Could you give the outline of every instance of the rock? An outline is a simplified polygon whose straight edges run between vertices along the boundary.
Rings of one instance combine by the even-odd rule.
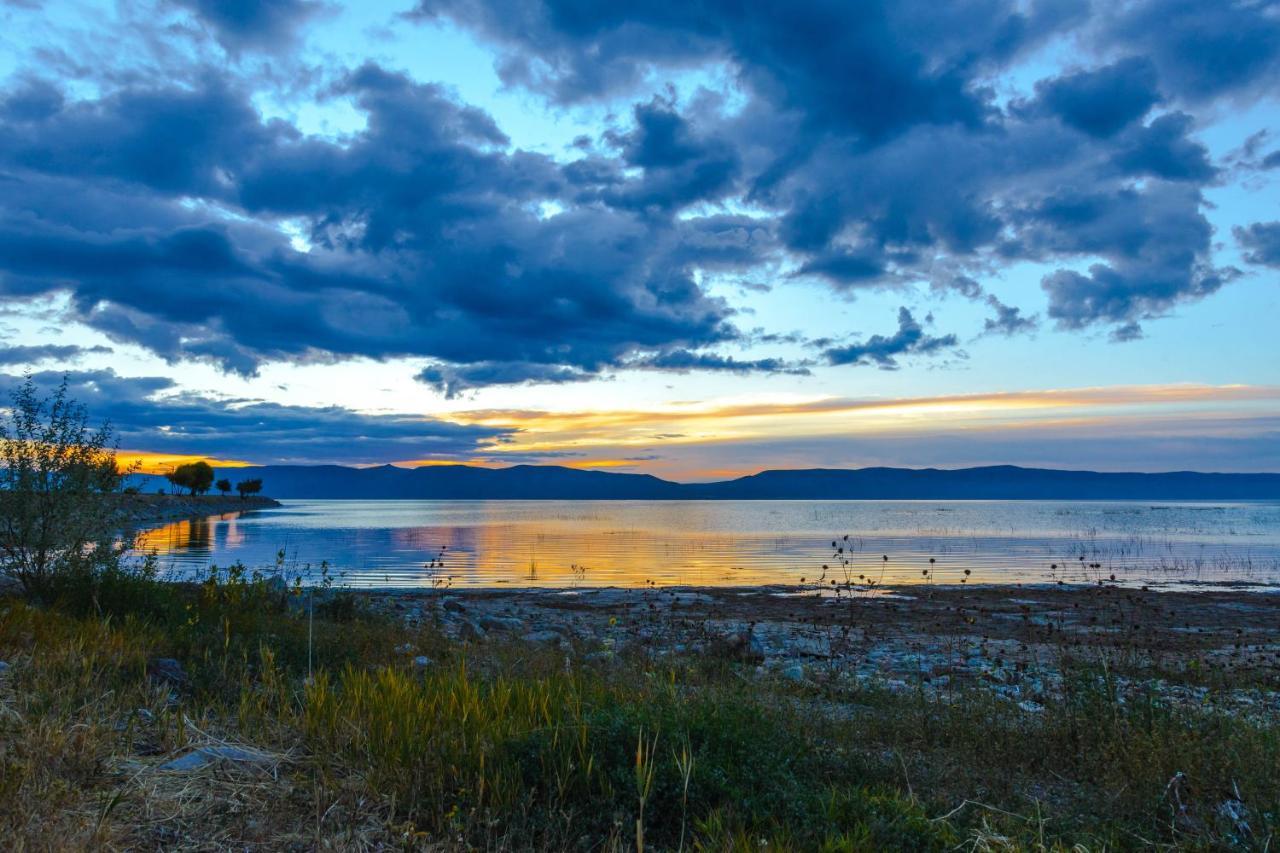
[[[147,666],[147,675],[151,680],[176,686],[183,687],[189,683],[189,679],[182,666],[176,659],[168,658],[158,658],[149,662]]]
[[[9,663],[4,661],[0,661],[0,674],[4,674],[11,668]]]
[[[749,630],[730,633],[714,643],[714,650],[721,655],[742,660],[748,662],[762,662],[766,655],[763,643],[755,633]]]
[[[1044,706],[1034,701],[1028,699],[1018,702],[1018,707],[1024,711],[1030,713],[1041,713],[1045,710]]]
[[[176,772],[189,772],[201,769],[221,761],[248,764],[260,764],[267,763],[272,759],[267,754],[239,747],[223,745],[201,747],[191,751],[158,767],[159,771]]]
[[[415,650],[415,646],[411,643],[405,643],[395,647],[394,651],[399,654],[409,654]]]
[[[801,636],[787,638],[784,643],[788,653],[793,655],[820,658],[830,658],[832,655],[830,642],[826,638]]]
[[[524,630],[524,624],[521,620],[511,617],[505,617],[487,614],[480,617],[478,621],[480,626],[487,631],[496,631],[519,632]]]
[[[554,630],[548,629],[531,631],[523,635],[521,639],[528,643],[541,644],[562,644],[566,641],[562,634]]]
[[[627,589],[605,588],[575,594],[580,595],[579,600],[584,604],[594,607],[634,606],[639,603],[639,594],[635,591]]]
[[[671,605],[685,607],[703,604],[711,604],[716,600],[709,595],[703,593],[689,592],[672,592],[666,596],[668,601]]]
[[[413,662],[415,667],[422,669],[429,668],[432,664],[431,659],[423,655],[419,655],[414,658]]]
[[[459,626],[459,635],[462,639],[472,641],[479,641],[484,639],[486,635],[485,630],[473,621],[464,619]]]
[[[442,606],[444,610],[455,613],[464,613],[468,610],[461,602],[453,598],[447,598],[444,601]]]
[[[801,682],[805,680],[805,672],[804,668],[801,664],[796,663],[783,668],[780,673],[783,678],[795,682]]]

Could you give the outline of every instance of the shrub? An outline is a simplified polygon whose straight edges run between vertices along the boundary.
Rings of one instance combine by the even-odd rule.
[[[123,544],[113,544],[113,509],[105,497],[119,490],[124,476],[118,467],[109,424],[90,430],[84,407],[69,399],[66,379],[48,398],[41,398],[30,375],[14,393],[6,420],[0,420],[0,572],[19,581],[27,593],[47,601],[60,578],[90,571],[99,564],[114,565],[123,551]]]

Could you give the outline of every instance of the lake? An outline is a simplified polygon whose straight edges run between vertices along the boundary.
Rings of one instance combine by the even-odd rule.
[[[1100,580],[1165,587],[1217,584],[1280,586],[1280,502],[1218,503],[962,501],[297,501],[271,510],[172,523],[141,534],[137,551],[157,553],[163,571],[187,577],[238,561],[251,568],[271,568],[281,559],[287,570],[316,578],[324,561],[339,583],[360,587],[688,585],[753,585],[872,578],[882,582],[993,583],[1095,583]],[[847,571],[833,558],[832,540],[838,540],[851,562]]]

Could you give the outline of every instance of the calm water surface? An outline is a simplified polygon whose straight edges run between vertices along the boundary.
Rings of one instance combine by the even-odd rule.
[[[936,582],[1094,582],[1115,575],[1118,581],[1166,586],[1238,583],[1260,586],[1280,585],[1280,502],[1222,503],[965,501],[289,501],[279,509],[174,523],[143,534],[138,550],[158,553],[162,568],[183,576],[239,561],[251,568],[274,566],[281,551],[289,571],[317,573],[324,560],[341,582],[354,586],[401,587],[460,586],[742,585],[815,581],[829,563],[828,578],[844,579],[832,558],[832,539],[839,539],[853,556],[852,572],[890,582],[919,582],[933,557]],[[442,554],[442,568],[424,565]]]

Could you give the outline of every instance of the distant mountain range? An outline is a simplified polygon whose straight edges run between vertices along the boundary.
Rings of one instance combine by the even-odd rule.
[[[1150,473],[1112,473],[996,466],[950,470],[894,468],[771,470],[727,481],[704,483],[677,483],[648,475],[579,470],[565,467],[521,465],[494,469],[457,465],[404,468],[389,466],[362,468],[323,466],[271,466],[219,469],[216,475],[233,480],[262,478],[263,494],[280,499],[599,499],[622,500],[657,499],[695,500],[768,499],[1021,499],[1078,500],[1103,499],[1182,500],[1280,499],[1280,473],[1233,474],[1186,472]],[[168,487],[162,476],[134,475],[133,484],[147,491]]]

